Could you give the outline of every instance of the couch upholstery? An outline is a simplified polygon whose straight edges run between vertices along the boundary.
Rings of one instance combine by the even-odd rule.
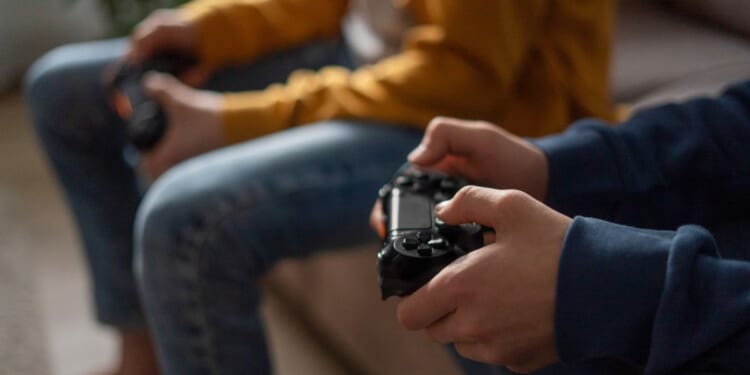
[[[349,372],[368,374],[454,374],[458,371],[443,347],[429,343],[419,334],[409,333],[399,329],[395,319],[394,301],[380,302],[375,277],[374,263],[378,244],[363,248],[320,255],[308,260],[283,262],[268,279],[269,289],[283,298],[319,339],[321,343],[337,354]],[[714,95],[727,83],[750,77],[750,40],[716,23],[682,13],[660,1],[650,0],[622,0],[618,10],[612,74],[612,96],[616,102],[632,104],[635,108],[662,103],[695,95]],[[692,0],[699,3],[713,0]],[[724,4],[736,4],[730,0]]]
[[[621,0],[618,9],[611,81],[614,101],[635,103],[678,82],[688,82],[695,79],[701,80],[703,84],[714,87],[708,92],[715,92],[715,86],[740,78],[724,71],[735,72],[745,63],[750,72],[750,39],[741,33],[732,32],[716,19],[711,20],[692,16],[656,0]],[[690,0],[694,2],[712,2],[712,0]]]

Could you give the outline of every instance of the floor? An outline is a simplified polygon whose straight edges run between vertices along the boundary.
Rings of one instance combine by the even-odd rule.
[[[60,195],[41,155],[38,151],[19,94],[5,94],[0,100],[0,119],[2,123],[0,142],[0,182],[15,200],[14,204],[18,225],[25,235],[24,245],[31,259],[31,270],[44,334],[49,365],[52,374],[68,375],[89,373],[94,370],[105,368],[113,359],[113,341],[110,333],[94,324],[87,292],[87,283],[74,229]]]
[[[89,375],[106,368],[114,361],[115,347],[113,333],[94,323],[88,292],[89,284],[84,268],[76,232],[61,195],[41,154],[38,150],[20,94],[16,91],[9,94],[0,94],[0,190],[9,193],[14,208],[12,220],[19,229],[7,235],[24,236],[23,241],[0,241],[0,252],[4,251],[3,246],[23,246],[28,261],[38,314],[39,324],[36,328],[42,333],[44,355],[48,363],[49,373],[53,375]],[[273,356],[278,374],[342,374],[343,371],[330,354],[318,348],[306,333],[304,327],[282,308],[278,301],[269,298],[263,308],[268,320]],[[34,370],[43,375],[47,370]],[[8,211],[0,210],[0,215]],[[5,338],[0,335],[0,342]]]

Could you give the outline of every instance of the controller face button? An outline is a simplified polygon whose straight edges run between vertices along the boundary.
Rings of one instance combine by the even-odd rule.
[[[435,219],[435,224],[438,229],[439,229],[443,228],[447,226],[447,224],[445,224],[445,222],[438,218]]]
[[[482,231],[482,229],[481,225],[474,223],[466,223],[460,225],[461,230],[465,231],[467,233],[472,234],[477,233]]]
[[[437,239],[430,240],[428,243],[429,246],[433,248],[442,250],[447,248],[449,246],[448,245],[445,240],[441,238],[437,238]]]
[[[402,241],[402,244],[406,250],[415,250],[420,245],[420,241],[416,238],[412,236],[407,236],[409,237],[404,237]]]
[[[428,246],[424,245],[418,248],[417,253],[421,256],[431,256],[432,254],[432,248]]]
[[[432,236],[430,232],[419,232],[417,235],[418,240],[422,243],[427,243],[429,240],[430,242],[431,236]]]

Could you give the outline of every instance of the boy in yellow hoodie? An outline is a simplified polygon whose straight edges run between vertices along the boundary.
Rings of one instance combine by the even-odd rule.
[[[574,119],[584,116],[610,117],[607,80],[613,1],[499,0],[196,0],[178,10],[157,12],[141,23],[129,41],[106,41],[60,47],[42,58],[30,71],[26,89],[38,133],[70,201],[80,227],[93,276],[98,319],[122,332],[124,361],[120,373],[146,373],[155,369],[153,361],[130,361],[126,356],[149,350],[145,316],[158,345],[162,369],[169,374],[270,372],[258,308],[257,278],[281,258],[305,256],[321,250],[358,244],[371,238],[366,222],[370,203],[377,190],[421,138],[421,131],[433,116],[444,115],[492,121],[526,137],[557,132]],[[199,66],[181,77],[184,82],[157,73],[146,78],[147,89],[169,114],[166,134],[154,150],[141,155],[142,168],[156,180],[143,199],[132,165],[123,156],[124,135],[108,105],[100,83],[102,69],[121,56],[138,63],[168,48],[198,56]],[[197,90],[184,83],[198,84],[206,90]]]

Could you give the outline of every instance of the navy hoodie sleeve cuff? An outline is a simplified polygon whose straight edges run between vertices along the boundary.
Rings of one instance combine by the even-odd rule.
[[[612,195],[622,191],[622,183],[613,151],[602,133],[611,130],[611,126],[597,120],[581,120],[564,133],[530,141],[544,152],[548,159],[549,169],[548,193],[545,204],[569,216],[583,215],[608,218],[613,206]]]
[[[663,289],[670,242],[674,236],[674,232],[637,229],[590,218],[576,217],[568,231],[564,244],[558,279],[555,319],[557,347],[563,362],[571,364],[594,358],[618,358],[632,364],[643,364],[648,356],[651,328]]]

